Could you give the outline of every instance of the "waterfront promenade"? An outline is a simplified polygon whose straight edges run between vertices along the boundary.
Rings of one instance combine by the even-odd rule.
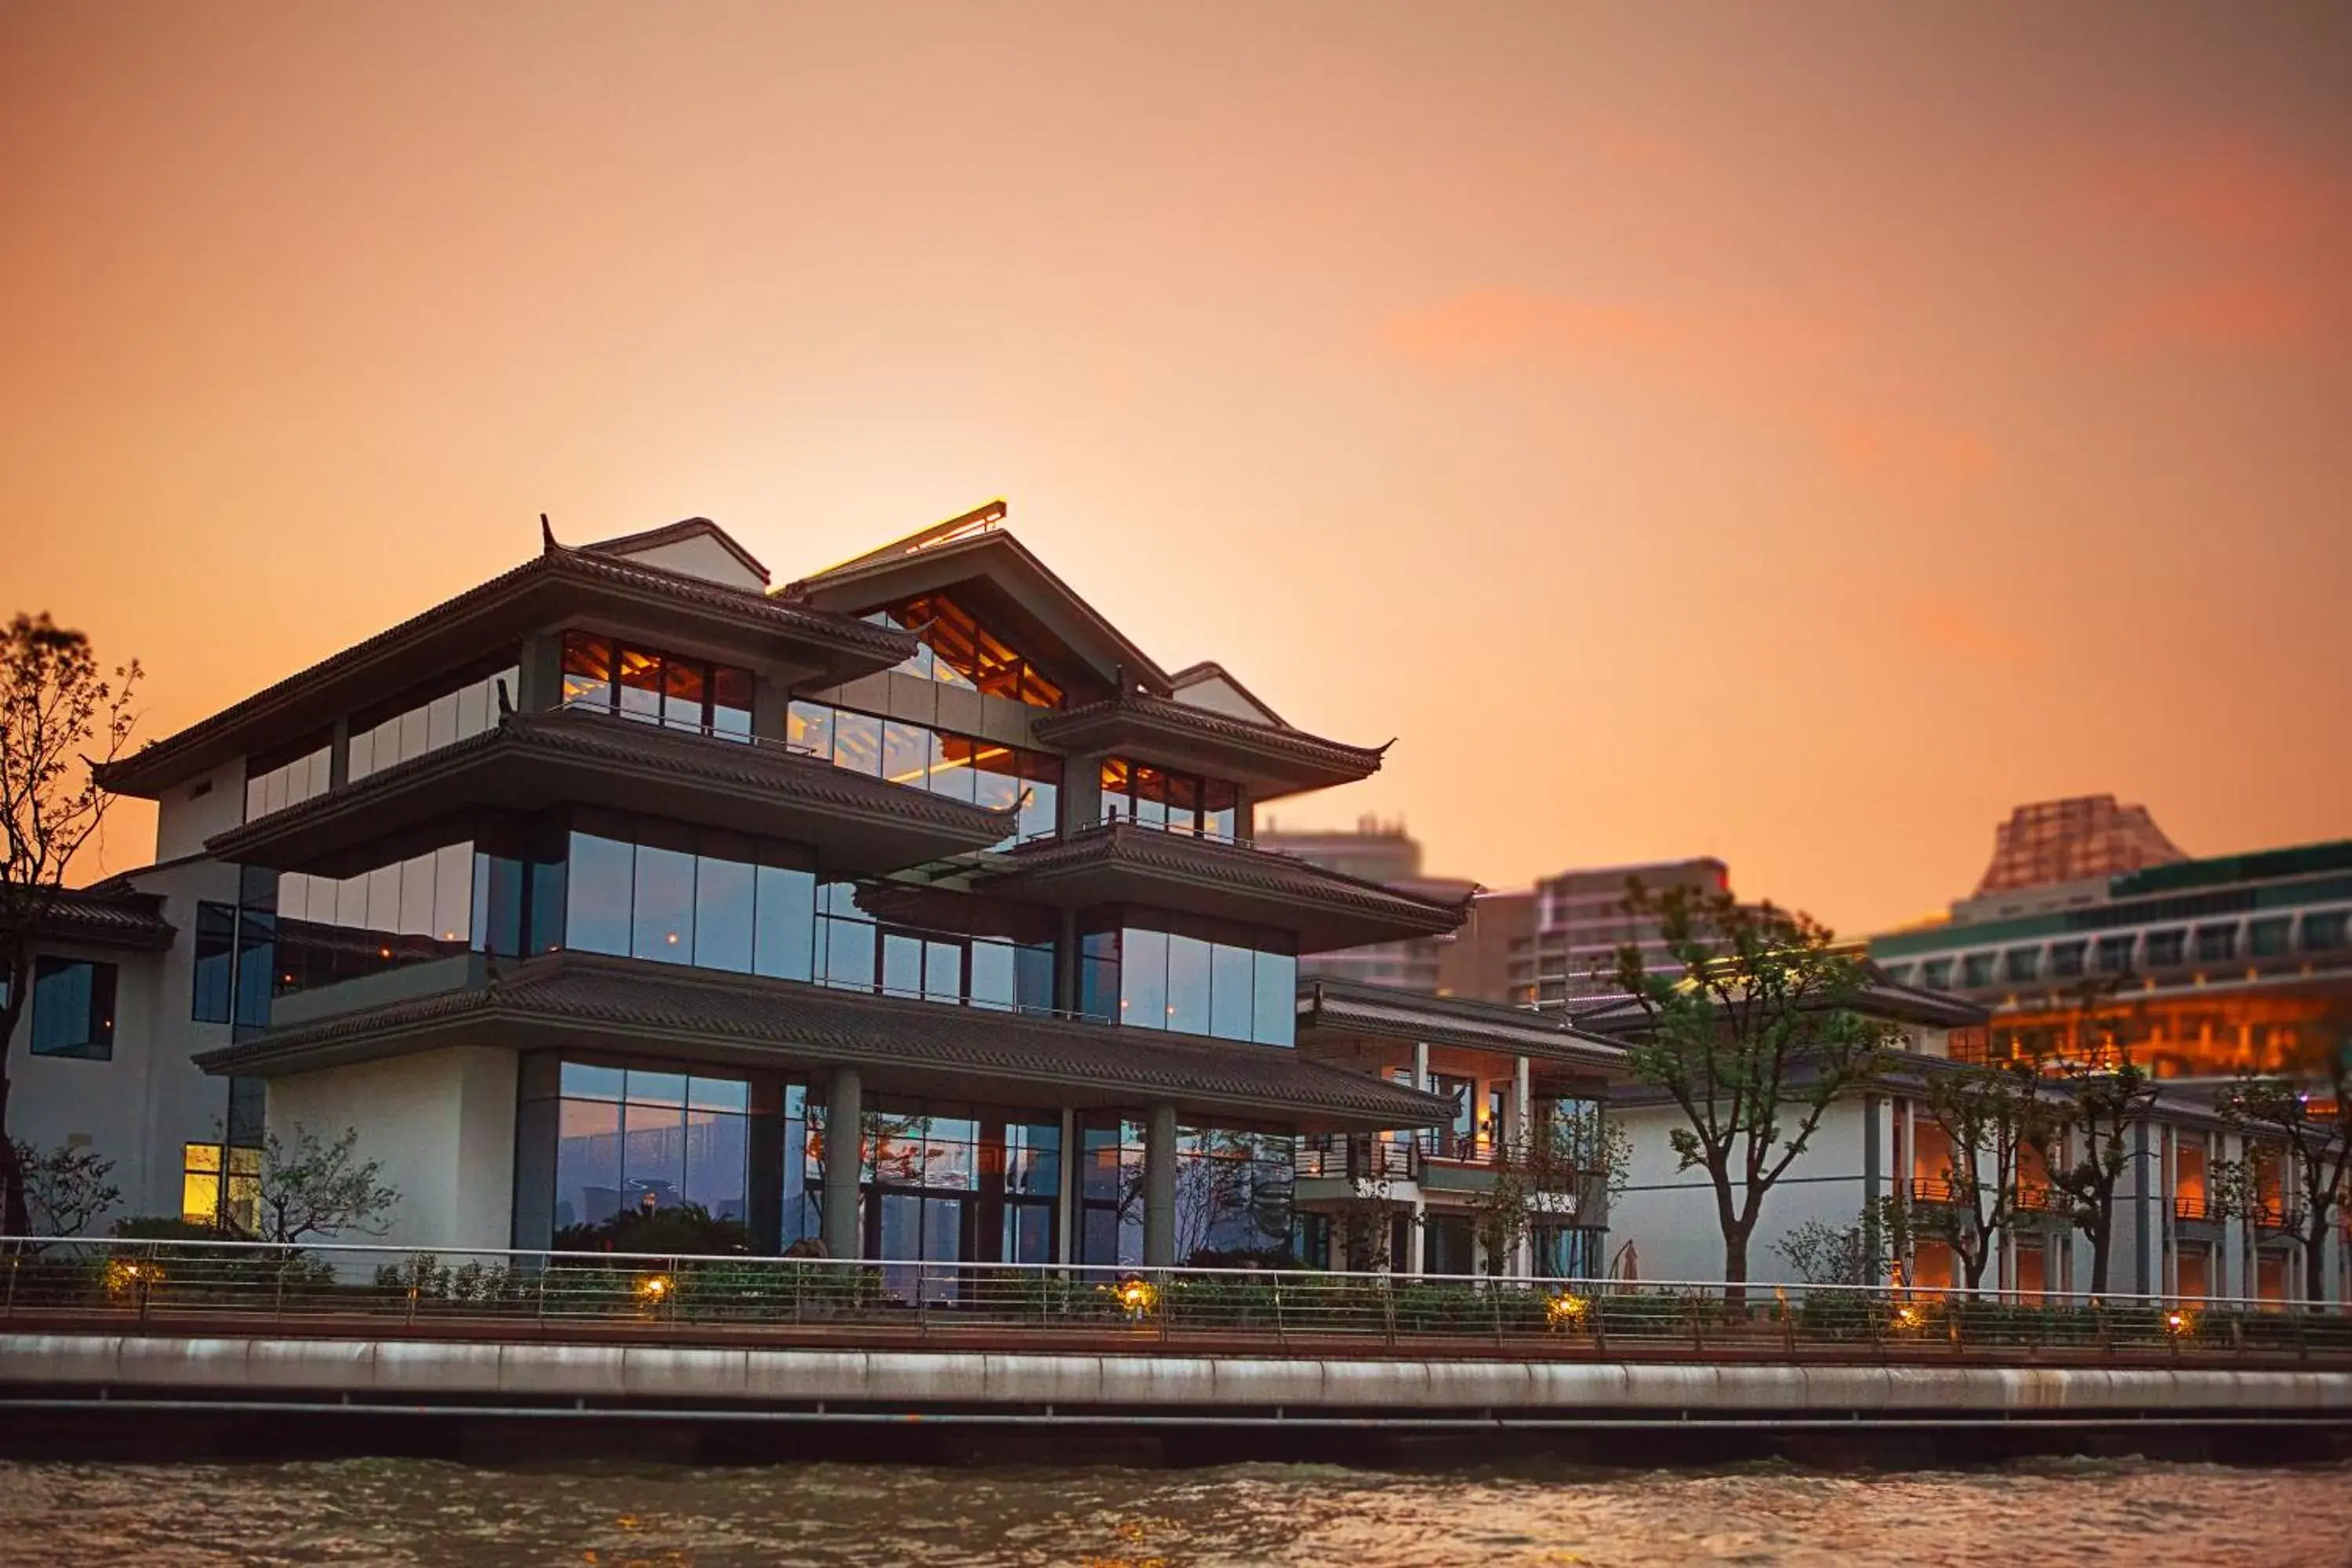
[[[1798,1430],[2309,1429],[2324,1448],[2352,1429],[2352,1318],[2267,1303],[2046,1300],[1798,1285],[1477,1279],[1240,1270],[1129,1270],[506,1252],[430,1255],[406,1249],[76,1241],[0,1258],[0,1400],[18,1420],[127,1421],[138,1414],[478,1421],[837,1427],[919,1422],[940,1426],[1343,1430],[1402,1433]]]

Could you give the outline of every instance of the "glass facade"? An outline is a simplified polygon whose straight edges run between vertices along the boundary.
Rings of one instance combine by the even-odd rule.
[[[614,714],[626,719],[745,742],[751,740],[754,679],[749,670],[647,648],[591,632],[574,631],[564,636],[562,707]]]
[[[1061,1173],[1060,1119],[1057,1112],[882,1096],[863,1113],[859,1153],[862,1255],[903,1266],[884,1270],[885,1289],[902,1299],[950,1300],[956,1282],[951,1274],[925,1275],[915,1263],[1053,1262]],[[782,1245],[821,1235],[826,1143],[823,1104],[800,1085],[784,1089]]]
[[[1287,1247],[1292,1235],[1293,1138],[1287,1133],[1180,1126],[1176,1156],[1174,1256],[1180,1265],[1236,1254],[1272,1252]],[[1080,1120],[1078,1263],[1131,1267],[1142,1264],[1145,1193],[1145,1129],[1141,1122],[1090,1113]]]
[[[234,999],[233,984],[236,946],[236,910],[235,905],[205,900],[197,905],[193,941],[191,1018],[199,1023],[226,1024],[231,1022]]]
[[[1169,771],[1119,758],[1108,758],[1101,765],[1099,821],[1124,821],[1176,833],[1232,842],[1236,837],[1237,790],[1228,782]]]
[[[827,760],[845,769],[994,810],[1018,805],[1017,826],[1002,846],[1056,833],[1064,764],[1061,757],[796,699],[787,708],[786,741],[795,750]]]
[[[473,679],[364,725],[355,722],[349,742],[347,775],[353,782],[397,763],[496,728],[505,709],[513,707],[519,689],[519,668],[511,664],[487,676]]]
[[[1297,958],[1254,944],[1251,933],[1192,924],[1184,931],[1169,931],[1125,923],[1086,932],[1080,950],[1079,1011],[1097,1021],[1287,1047],[1295,1040]]]
[[[1041,708],[1058,709],[1064,705],[1064,689],[1042,673],[1007,642],[944,594],[932,593],[870,612],[864,619],[917,635],[922,645],[913,657],[898,667],[900,672]]]
[[[249,763],[245,798],[245,818],[247,822],[326,793],[331,784],[331,747],[321,740],[295,756],[255,772]]]
[[[115,964],[46,954],[34,957],[29,1047],[31,1055],[109,1061],[112,1055],[117,982]]]
[[[748,1218],[750,1087],[744,1079],[599,1066],[566,1061],[561,1067],[556,1121],[553,1224],[558,1247],[571,1227],[599,1226],[621,1214],[698,1204],[714,1217],[742,1223]]]

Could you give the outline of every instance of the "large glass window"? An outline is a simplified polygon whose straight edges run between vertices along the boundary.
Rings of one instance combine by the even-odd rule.
[[[947,595],[934,592],[868,613],[865,619],[897,629],[913,631],[922,644],[915,655],[898,668],[901,672],[1042,708],[1057,709],[1065,704],[1062,688],[1040,672],[998,634]]]
[[[2342,910],[2305,914],[2302,921],[2302,948],[2308,952],[2330,951],[2346,947],[2352,934],[2352,914]]]
[[[409,759],[497,728],[502,713],[512,707],[519,686],[519,668],[511,665],[362,726],[355,726],[349,743],[347,775],[352,782]]]
[[[108,1061],[112,1054],[118,970],[114,964],[45,954],[34,958],[29,1051],[35,1055]]]
[[[748,840],[719,834],[650,834],[656,841],[634,843],[576,829],[569,835],[563,945],[582,951],[802,980],[810,978],[815,878],[804,868],[772,863]]]
[[[228,1024],[232,1019],[236,913],[235,905],[206,901],[197,905],[194,942],[192,1020],[200,1023]]]
[[[590,631],[567,632],[563,650],[563,706],[616,714],[625,718],[745,742],[751,741],[754,678],[749,670],[633,645]]]
[[[792,749],[832,761],[836,766],[992,809],[1018,806],[1017,826],[1004,844],[1054,833],[1058,826],[1058,799],[1065,769],[1061,757],[796,699],[788,705],[786,738]]]
[[[749,1087],[744,1080],[566,1062],[561,1068],[553,1222],[560,1248],[570,1228],[599,1226],[624,1211],[644,1212],[691,1203],[716,1217],[742,1223],[747,1215]]]
[[[881,1096],[865,1111],[859,1142],[860,1225],[864,1255],[886,1260],[885,1287],[902,1299],[950,1299],[958,1279],[950,1269],[926,1274],[917,1263],[1050,1262],[1054,1256],[1061,1153],[1058,1117],[1051,1112]],[[782,1240],[785,1244],[821,1235],[826,1141],[822,1103],[796,1085],[786,1089]]]
[[[245,799],[245,818],[248,822],[325,793],[329,787],[331,751],[326,743],[318,743],[284,761],[274,761],[266,755],[258,760],[272,764],[255,769],[249,763]]]
[[[1292,1139],[1289,1134],[1202,1127],[1179,1127],[1176,1152],[1175,1255],[1180,1265],[1197,1266],[1267,1258],[1286,1249],[1292,1231]],[[1081,1121],[1078,1261],[1092,1265],[1138,1266],[1143,1261],[1144,1127],[1140,1122],[1092,1113]]]
[[[1246,932],[1206,926],[1171,931],[1131,923],[1088,931],[1081,941],[1078,1006],[1085,1016],[1137,1026],[1284,1046],[1295,1043],[1297,963],[1295,956],[1257,947]]]
[[[1236,837],[1237,790],[1228,782],[1167,771],[1155,766],[1114,757],[1106,759],[1101,766],[1099,821],[1124,821],[1186,835],[1232,841]]]
[[[873,907],[887,907],[883,886],[830,881],[818,896],[815,970],[828,986],[1003,1010],[1051,1011],[1054,1002],[1053,942],[1046,917],[1038,912],[935,893],[912,918],[881,918]]]
[[[472,843],[460,841],[341,879],[288,872],[276,878],[274,911],[249,908],[241,915],[236,1023],[266,1024],[266,998],[466,952],[475,944],[476,858]]]

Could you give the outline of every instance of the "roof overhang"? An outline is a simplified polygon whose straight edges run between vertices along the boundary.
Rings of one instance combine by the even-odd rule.
[[[1120,680],[1162,697],[1174,690],[1171,676],[1011,534],[992,523],[932,544],[924,542],[931,531],[787,586],[785,595],[822,609],[855,615],[919,594],[948,590],[977,614],[1013,615],[1007,633],[1032,641],[1039,632],[1082,661],[1097,688],[1116,690]],[[1025,646],[1024,651],[1037,658],[1043,650]],[[940,527],[952,530],[965,519]]]
[[[551,546],[543,554],[101,770],[100,782],[114,793],[153,798],[173,784],[243,754],[323,728],[360,707],[414,687],[422,677],[481,658],[530,634],[580,621],[622,636],[639,635],[664,648],[760,666],[793,686],[832,684],[892,667],[916,651],[912,637],[829,612],[625,559]]]
[[[1290,857],[1121,822],[1024,845],[995,861],[998,868],[975,879],[976,889],[1066,909],[1129,903],[1296,932],[1300,953],[1449,933],[1466,918],[1466,906],[1438,903],[1320,868]]]
[[[38,941],[139,951],[163,951],[172,946],[176,929],[163,917],[163,896],[139,892],[57,889],[48,893],[45,905],[37,909],[32,929]]]
[[[1622,1078],[1630,1073],[1622,1044],[1562,1023],[1556,1015],[1326,978],[1301,979],[1297,1001],[1298,1037],[1302,1048],[1318,1040],[1391,1039],[1521,1056]]]
[[[847,993],[799,983],[711,973],[637,961],[564,953],[516,964],[486,983],[318,1019],[197,1056],[197,1064],[210,1074],[276,1078],[467,1044],[642,1056],[744,1068],[815,1072],[856,1066],[867,1092],[930,1094],[990,1101],[1114,1108],[1172,1102],[1184,1117],[1274,1120],[1307,1131],[1381,1131],[1442,1124],[1453,1112],[1449,1102],[1304,1058],[1287,1048]]]
[[[1125,694],[1035,721],[1033,731],[1039,742],[1071,753],[1101,752],[1241,783],[1256,801],[1359,781],[1380,770],[1385,748],[1361,748],[1319,738],[1298,731],[1252,722],[1207,709],[1147,695]]]
[[[561,710],[511,715],[492,731],[412,759],[214,837],[205,847],[220,859],[283,870],[345,877],[380,863],[387,844],[417,843],[432,830],[487,812],[526,813],[560,805],[585,806],[810,845],[822,870],[856,875],[899,869],[1001,843],[1012,830],[1011,816],[856,773],[771,743],[749,743],[662,729],[600,714]]]

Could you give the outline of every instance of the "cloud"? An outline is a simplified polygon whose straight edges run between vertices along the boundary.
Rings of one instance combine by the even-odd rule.
[[[1455,374],[1528,369],[1575,377],[1605,374],[1682,395],[1807,442],[1848,482],[1877,488],[1924,481],[1941,493],[1958,494],[1981,481],[1998,467],[1998,454],[1982,433],[1872,377],[1864,361],[1864,334],[1843,321],[1783,313],[1681,310],[1507,289],[1470,291],[1390,320],[1382,335],[1386,349],[1412,363]]]
[[[2161,289],[2112,316],[2105,323],[2099,342],[2109,353],[2130,355],[2173,350],[2294,352],[2319,348],[2331,334],[2330,303],[2322,293],[2273,277],[2249,274],[2187,283]]]
[[[2132,264],[2147,279],[2092,328],[2092,344],[2102,353],[2129,357],[2183,353],[2309,357],[2332,353],[2352,343],[2352,286],[2341,258],[2352,247],[2352,181],[2278,148],[2247,137],[2209,138],[2163,157],[2095,165],[2084,180],[2085,211],[2132,247]]]
[[[1941,595],[1922,595],[1911,601],[1906,623],[1913,640],[1927,650],[1969,663],[2007,668],[2026,668],[2041,661],[2042,649],[2031,640],[2004,629],[1958,600]]]

